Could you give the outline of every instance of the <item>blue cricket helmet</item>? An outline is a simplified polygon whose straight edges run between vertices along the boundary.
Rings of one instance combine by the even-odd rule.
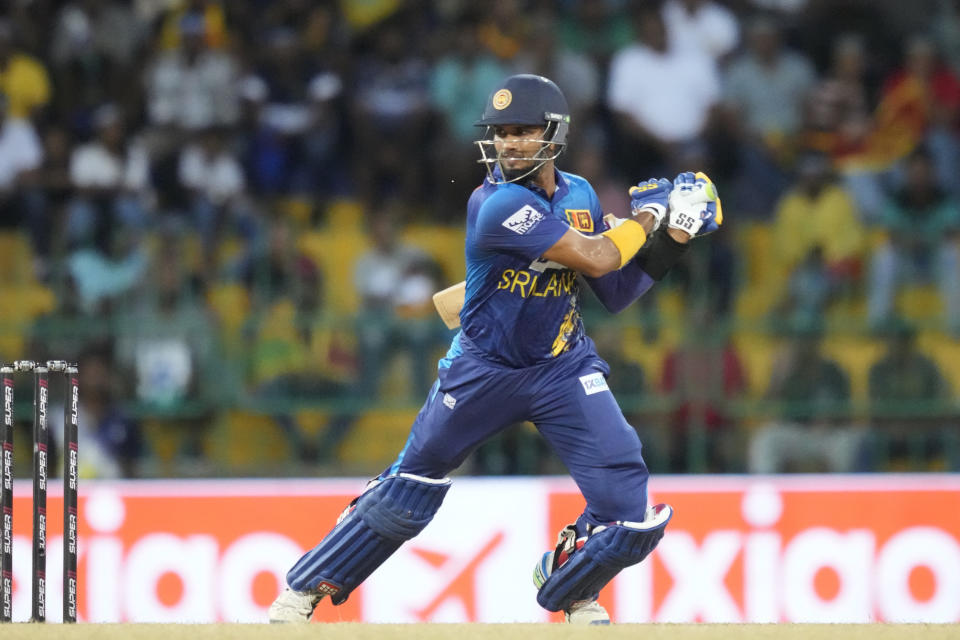
[[[565,145],[570,122],[569,106],[560,88],[552,81],[545,77],[531,74],[519,74],[508,77],[490,94],[481,117],[474,125],[487,127],[486,139],[477,141],[482,156],[480,162],[486,164],[491,180],[497,182],[512,182],[532,174],[548,161],[557,158]],[[544,144],[541,152],[535,159],[541,162],[521,175],[507,177],[507,173],[501,164],[491,137],[491,127],[502,125],[532,125],[545,127],[545,131],[540,141]],[[503,178],[494,178],[493,169],[499,166]],[[548,155],[552,144],[553,153]]]
[[[569,108],[565,97],[557,85],[546,77],[530,74],[517,74],[509,77],[496,89],[492,92],[486,104],[481,118],[475,122],[475,126],[514,125],[539,125],[548,126],[552,123],[557,123],[551,141],[564,144],[570,121]]]

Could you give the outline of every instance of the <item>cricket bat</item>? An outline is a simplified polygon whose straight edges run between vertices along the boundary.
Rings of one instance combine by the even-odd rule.
[[[450,329],[457,329],[460,325],[459,313],[464,303],[465,297],[465,281],[462,281],[441,291],[437,292],[433,295],[433,301],[438,313],[445,324]]]

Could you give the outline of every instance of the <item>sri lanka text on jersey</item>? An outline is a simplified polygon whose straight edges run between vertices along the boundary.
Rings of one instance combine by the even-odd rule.
[[[507,289],[512,293],[518,290],[522,297],[559,297],[573,294],[577,275],[575,271],[569,270],[558,271],[552,270],[542,273],[532,273],[526,270],[505,269],[502,273],[497,288],[501,290]]]

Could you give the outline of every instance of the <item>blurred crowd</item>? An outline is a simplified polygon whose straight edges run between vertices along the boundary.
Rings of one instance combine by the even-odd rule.
[[[463,278],[441,242],[462,229],[466,199],[480,180],[473,123],[494,84],[513,72],[546,74],[564,90],[573,113],[569,144],[559,166],[592,180],[605,211],[624,214],[629,184],[690,169],[705,170],[720,187],[728,224],[702,243],[659,291],[613,322],[587,307],[588,327],[614,368],[613,386],[645,441],[651,468],[660,471],[865,471],[883,468],[957,468],[955,390],[929,344],[956,345],[960,327],[960,0],[490,0],[12,0],[0,15],[0,236],[0,357],[69,358],[80,363],[88,474],[114,477],[172,472],[156,459],[192,460],[203,473],[233,473],[209,463],[212,425],[227,423],[227,440],[246,437],[230,417],[244,411],[266,416],[300,462],[338,466],[340,448],[369,408],[395,402],[390,385],[401,378],[400,405],[410,405],[427,390],[450,334],[432,313],[431,294]],[[522,425],[479,451],[471,470],[480,474],[549,471],[554,462]],[[823,347],[838,334],[870,343],[861,383]],[[929,292],[923,312],[903,314],[904,291]],[[297,407],[322,407],[321,427],[308,428]],[[867,408],[853,408],[859,384]],[[412,242],[414,228],[435,242]]]

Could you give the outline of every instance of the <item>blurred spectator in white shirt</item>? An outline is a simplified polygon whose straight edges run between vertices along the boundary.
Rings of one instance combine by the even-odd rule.
[[[69,241],[74,241],[91,233],[105,244],[110,244],[104,238],[116,224],[142,229],[148,224],[150,208],[149,157],[137,138],[127,136],[123,116],[114,105],[107,104],[100,107],[94,114],[93,123],[96,134],[93,140],[74,149],[69,162],[69,177],[77,193],[68,207],[67,236]]]
[[[735,14],[724,6],[711,0],[668,0],[664,3],[662,11],[671,47],[684,48],[690,47],[699,50],[720,62],[737,47],[740,37],[740,28]]]
[[[180,155],[178,169],[179,184],[188,194],[187,203],[189,222],[200,234],[206,245],[212,245],[219,231],[232,231],[249,238],[256,232],[253,208],[247,198],[245,177],[241,163],[228,144],[226,131],[218,127],[213,127],[204,131],[197,140],[186,147]]]
[[[5,227],[16,226],[19,222],[19,215],[16,209],[15,200],[18,193],[21,178],[24,173],[39,167],[43,159],[43,150],[41,142],[31,121],[23,118],[9,117],[7,113],[7,98],[0,93],[0,226]]]
[[[26,226],[30,229],[34,247],[44,244],[45,230],[49,225],[42,212],[31,205],[37,200],[31,195],[38,190],[31,188],[30,179],[38,173],[44,158],[43,147],[32,121],[26,118],[12,117],[8,114],[8,102],[5,94],[0,93],[0,228],[5,230],[20,229]],[[45,270],[40,260],[33,265],[35,274],[42,275]]]
[[[707,54],[692,48],[670,48],[662,15],[657,10],[643,9],[634,15],[636,28],[640,40],[616,52],[611,61],[607,89],[607,103],[615,118],[617,131],[613,138],[618,165],[630,181],[641,175],[665,175],[671,171],[677,153],[685,146],[697,143],[703,135],[713,108],[720,96],[719,76],[714,62]]]
[[[145,189],[149,186],[149,160],[145,150],[127,136],[122,116],[117,108],[112,105],[104,105],[94,114],[95,140],[74,148],[70,165],[70,174],[74,185],[82,189],[124,190],[136,192]]]
[[[185,130],[200,130],[211,126],[235,123],[239,117],[239,106],[237,64],[231,56],[223,51],[209,48],[205,39],[205,19],[201,15],[188,13],[181,20],[181,47],[162,54],[148,69],[146,77],[147,109],[151,123],[160,126],[169,126]]]

